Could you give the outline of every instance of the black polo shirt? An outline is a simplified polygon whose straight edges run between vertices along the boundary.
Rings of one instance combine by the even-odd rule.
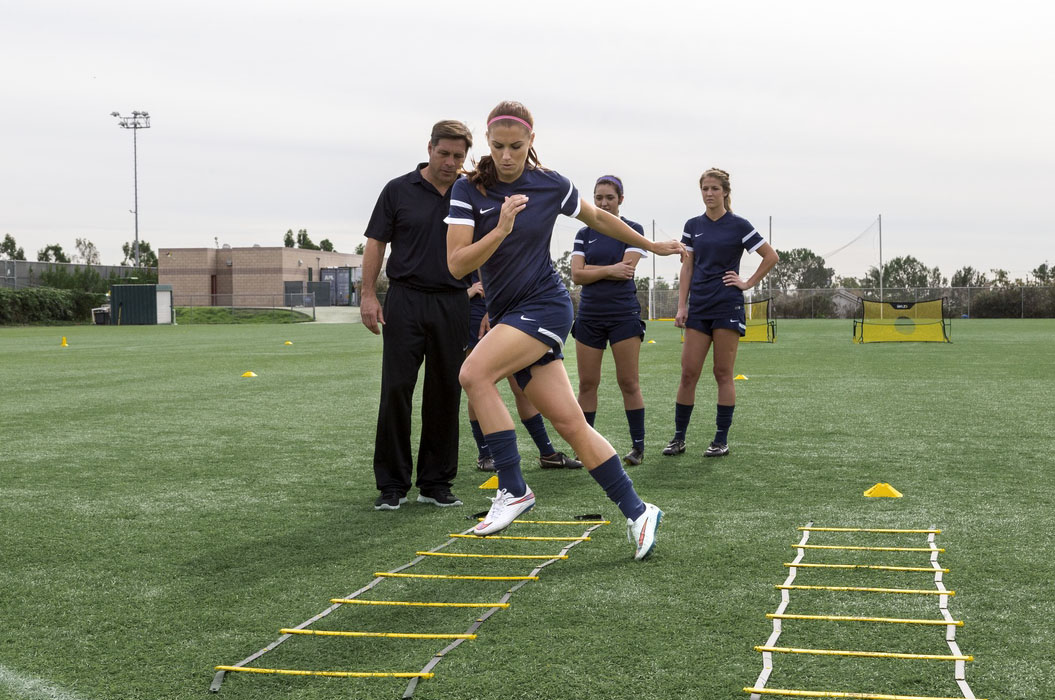
[[[445,291],[469,288],[468,277],[459,280],[451,275],[447,263],[447,224],[443,221],[449,212],[451,187],[444,196],[430,183],[423,178],[420,172],[427,164],[422,162],[416,169],[387,183],[379,196],[364,235],[391,245],[385,273],[390,280],[425,291]]]

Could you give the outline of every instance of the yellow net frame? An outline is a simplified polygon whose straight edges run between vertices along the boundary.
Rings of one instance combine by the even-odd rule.
[[[776,322],[771,317],[771,298],[744,303],[746,334],[740,338],[740,342],[764,342],[773,343],[776,339]]]
[[[921,301],[882,301],[863,299],[853,326],[853,339],[855,343],[890,342],[951,342],[951,322],[945,318],[945,297]]]

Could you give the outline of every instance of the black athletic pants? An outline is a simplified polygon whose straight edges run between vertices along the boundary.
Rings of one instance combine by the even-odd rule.
[[[424,292],[391,282],[384,302],[383,353],[381,388],[373,463],[377,488],[382,492],[393,492],[404,495],[410,490],[413,471],[410,440],[413,395],[421,363],[425,362],[416,486],[426,492],[439,487],[450,488],[457,473],[461,393],[458,375],[465,353],[469,315],[467,291]]]

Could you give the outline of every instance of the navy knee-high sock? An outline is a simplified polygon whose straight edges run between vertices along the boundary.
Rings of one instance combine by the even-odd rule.
[[[596,411],[592,411],[588,412],[584,411],[584,415],[588,424],[593,428],[596,416]]]
[[[492,456],[483,434],[479,422],[475,420],[471,420],[470,423],[472,434],[478,449],[478,458],[482,459]]]
[[[684,441],[686,436],[687,429],[694,406],[693,404],[686,405],[676,402],[675,423],[675,432],[674,439]]]
[[[618,455],[614,455],[608,460],[589,472],[604,490],[609,498],[617,505],[625,517],[635,521],[645,510],[645,505],[634,489],[632,481],[624,469]]]
[[[547,456],[552,454],[556,451],[552,445],[547,432],[541,413],[536,413],[533,417],[521,420],[539,450],[540,455]]]
[[[526,493],[527,487],[523,479],[520,468],[520,456],[517,449],[516,435],[514,430],[506,430],[488,434],[484,437],[491,450],[494,461],[499,483],[499,489],[504,489],[514,496],[519,497]]]
[[[645,408],[625,410],[629,428],[629,431],[632,441],[634,449],[644,451],[645,425]]]
[[[717,430],[714,440],[714,442],[721,444],[728,444],[728,433],[732,423],[735,405],[725,405],[717,404],[716,422]]]

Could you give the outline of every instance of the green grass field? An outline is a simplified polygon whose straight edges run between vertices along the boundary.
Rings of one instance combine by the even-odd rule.
[[[678,332],[668,323],[651,323],[641,363],[649,429],[646,462],[630,472],[641,494],[667,511],[654,558],[635,564],[617,510],[584,472],[540,471],[525,431],[519,430],[527,480],[539,496],[538,520],[599,511],[613,520],[522,589],[469,640],[450,653],[417,689],[416,698],[598,699],[743,698],[762,667],[758,651],[773,629],[764,614],[775,610],[799,525],[938,528],[953,617],[967,621],[956,637],[969,662],[966,678],[979,699],[1037,699],[1055,696],[1052,621],[1055,597],[1052,398],[1055,394],[1055,321],[956,321],[952,344],[852,345],[850,321],[780,321],[778,343],[740,348],[738,402],[729,458],[703,461],[701,454],[713,433],[714,381],[703,377],[685,456],[665,459],[658,453],[671,435],[680,348]],[[488,506],[466,424],[456,492],[467,506],[442,510],[413,502],[397,512],[375,512],[371,462],[380,369],[380,340],[357,325],[2,328],[0,341],[0,698],[73,700],[206,698],[215,665],[236,663],[343,596],[470,526],[465,516]],[[951,662],[834,659],[778,655],[769,687],[958,697]],[[358,671],[418,671],[446,642],[295,637],[253,664],[260,667]],[[780,646],[948,654],[941,627],[789,621]],[[401,698],[406,681],[228,675],[219,698],[285,700]],[[380,609],[345,605],[315,627],[346,630],[464,632],[480,611]],[[788,612],[938,618],[937,597],[794,591]],[[364,599],[493,601],[509,587],[508,582],[384,581]],[[796,583],[934,588],[927,574],[800,569]],[[622,454],[630,443],[611,364],[606,368],[597,425]],[[527,574],[534,564],[499,560],[419,563],[411,573]],[[926,553],[814,551],[805,561],[927,566]],[[810,543],[926,546],[924,536],[813,534]],[[555,554],[561,543],[464,542],[446,551]],[[862,491],[882,480],[904,492],[902,499],[866,499]],[[553,526],[546,535],[578,535],[584,527]],[[528,526],[514,526],[509,534],[544,534]]]

